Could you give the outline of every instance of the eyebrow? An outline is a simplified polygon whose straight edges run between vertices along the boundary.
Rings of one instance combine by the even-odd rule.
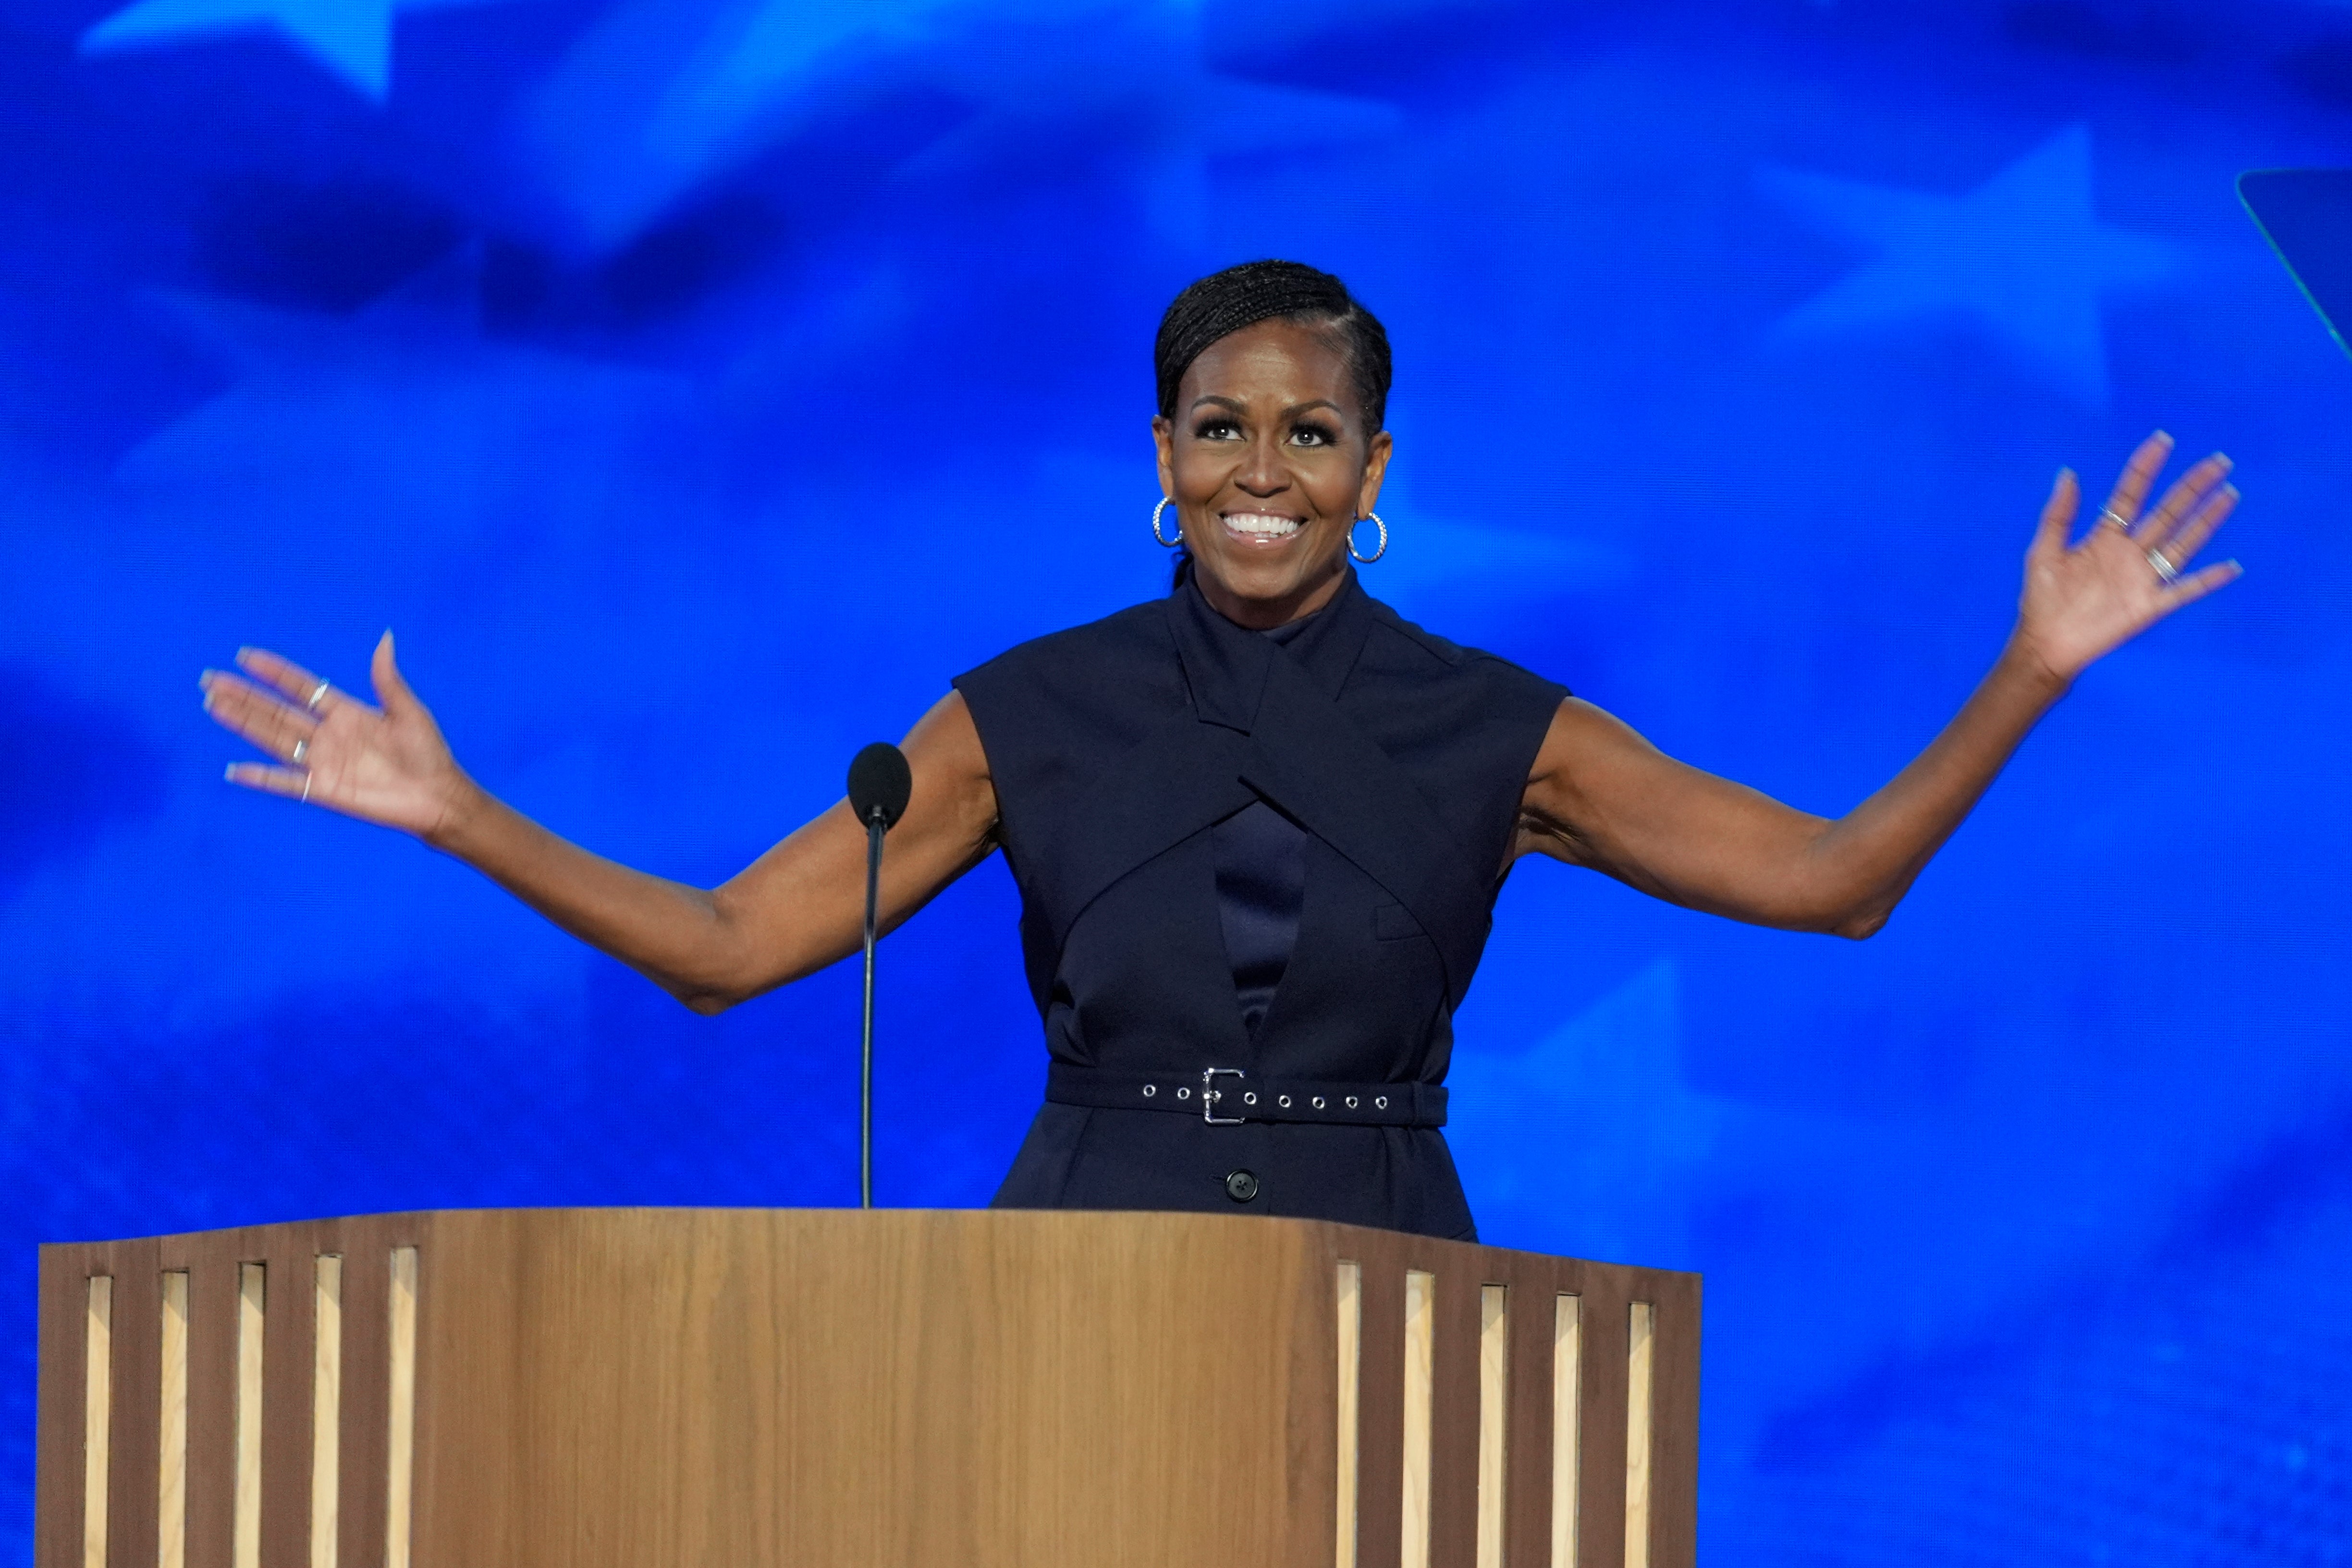
[[[1235,399],[1215,395],[1204,395],[1193,400],[1191,409],[1197,409],[1205,405],[1212,405],[1240,413],[1247,412],[1241,402]],[[1296,416],[1311,409],[1327,408],[1344,415],[1344,410],[1333,400],[1318,398],[1286,407],[1283,412],[1286,416]]]

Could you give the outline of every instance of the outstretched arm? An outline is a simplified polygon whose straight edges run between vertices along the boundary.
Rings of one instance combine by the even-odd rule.
[[[213,670],[202,677],[208,713],[279,763],[232,764],[230,781],[404,830],[478,869],[568,931],[637,968],[697,1011],[711,1014],[816,970],[856,950],[862,939],[866,832],[842,801],[794,832],[728,882],[707,890],[647,875],[596,856],[545,829],[488,795],[457,765],[430,713],[400,677],[388,632],[374,652],[372,673],[380,707],[337,690],[276,654],[247,648],[237,658],[245,676]],[[951,693],[915,725],[903,744],[914,775],[910,804],[887,839],[880,890],[883,926],[895,927],[995,847],[996,801],[979,736],[961,697]]]
[[[2168,613],[2235,578],[2234,562],[2179,574],[2236,503],[2226,460],[2215,456],[2191,468],[2145,520],[2138,510],[2171,447],[2161,434],[2138,449],[2090,534],[2069,546],[2079,491],[2072,472],[2061,472],[2029,551],[2018,626],[1994,668],[1946,729],[1897,776],[1843,819],[1822,819],[1671,759],[1602,710],[1571,699],[1558,711],[1528,783],[1517,849],[1593,868],[1664,900],[1761,924],[1863,938],[1877,931],[1929,859],[1971,809],[2031,728],[2085,667]]]

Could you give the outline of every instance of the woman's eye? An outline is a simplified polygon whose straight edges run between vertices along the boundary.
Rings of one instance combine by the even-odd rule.
[[[1212,440],[1231,438],[1238,435],[1238,428],[1233,421],[1225,419],[1214,419],[1204,422],[1196,427],[1194,434],[1196,439]]]
[[[1296,443],[1306,446],[1328,446],[1332,445],[1335,437],[1328,428],[1316,425],[1301,425],[1294,430],[1293,438]]]

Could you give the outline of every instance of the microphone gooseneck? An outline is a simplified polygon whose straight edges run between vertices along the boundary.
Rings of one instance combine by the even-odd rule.
[[[912,793],[911,769],[902,751],[887,742],[875,742],[857,752],[848,771],[847,790],[852,810],[867,830],[868,845],[863,931],[864,967],[861,1037],[860,1114],[860,1207],[872,1208],[872,1085],[875,959],[877,931],[878,883],[885,834],[902,816]]]

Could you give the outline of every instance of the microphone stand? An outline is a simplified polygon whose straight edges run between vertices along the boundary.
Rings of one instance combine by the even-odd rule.
[[[879,874],[885,836],[889,825],[879,805],[871,809],[867,819],[868,843],[864,923],[864,964],[861,1058],[861,1150],[860,1171],[861,1209],[873,1207],[872,1172],[873,1111],[872,1099],[875,973]]]

